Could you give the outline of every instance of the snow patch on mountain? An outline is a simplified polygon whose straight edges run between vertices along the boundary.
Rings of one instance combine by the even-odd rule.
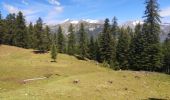
[[[84,22],[92,24],[99,24],[103,22],[104,21],[90,19],[86,19],[76,20],[66,19],[61,23],[69,23],[74,24],[78,24],[82,22]]]
[[[70,21],[70,19],[66,19],[62,22],[64,23]]]
[[[91,27],[93,28],[89,28],[89,31],[93,31],[97,28]]]
[[[69,22],[72,24],[78,24],[79,22],[80,21],[73,20]]]
[[[99,20],[86,19],[83,19],[83,21],[90,23],[99,23]]]
[[[138,24],[144,24],[144,22],[139,20],[135,20],[137,21],[133,21],[133,25],[136,26]]]

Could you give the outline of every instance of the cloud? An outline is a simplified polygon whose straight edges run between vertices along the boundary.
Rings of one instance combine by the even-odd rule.
[[[29,15],[33,14],[37,12],[37,10],[27,9],[20,9],[17,7],[4,3],[3,6],[5,9],[6,10],[10,13],[18,13],[20,11],[24,13],[25,15]]]
[[[160,13],[161,16],[164,17],[170,17],[170,7],[166,7],[168,8],[164,8]]]
[[[61,6],[57,6],[59,7],[54,7],[54,11],[55,10],[57,14],[63,12],[63,7]]]
[[[25,16],[27,21],[30,22],[30,21],[33,22],[39,17],[36,13],[40,11],[36,10],[31,9],[33,8],[27,9],[20,9],[17,7],[4,3],[3,4],[4,9],[10,13],[18,13],[19,11],[23,12],[24,16]]]
[[[64,11],[64,7],[62,6],[61,5],[59,1],[57,0],[48,0],[50,4],[52,4],[53,5],[51,9],[49,10],[48,14],[44,17],[45,23],[49,24],[53,24],[60,23],[60,20],[57,20],[58,17],[60,13],[62,13]]]
[[[4,3],[3,6],[5,9],[6,10],[10,13],[18,13],[20,10],[18,8],[8,4]]]
[[[55,19],[51,19],[47,21],[45,21],[45,24],[50,25],[55,25],[63,22],[60,20]]]
[[[26,0],[22,0],[22,3],[26,5],[30,5],[29,4]]]
[[[57,0],[48,0],[48,1],[50,4],[60,6],[60,2]]]
[[[60,14],[64,11],[64,7],[59,4],[55,2],[53,1],[55,0],[51,0],[55,4],[51,5],[42,3],[32,2],[31,5],[27,6],[25,3],[23,6],[23,2],[17,3],[13,5],[12,5],[8,3],[2,3],[3,8],[6,12],[11,13],[18,13],[19,11],[23,12],[24,15],[28,23],[31,22],[35,23],[39,16],[40,17],[44,20],[45,23],[50,24],[58,23],[60,22],[59,18]],[[25,1],[27,0],[22,0]]]
[[[49,24],[53,24],[53,25],[61,22],[62,21],[58,20],[59,14],[63,12],[63,7],[62,6],[58,6],[56,7],[55,7],[51,10],[49,12],[47,15],[47,16],[44,17],[44,19],[45,23]]]
[[[47,20],[55,19],[57,16],[58,15],[63,11],[63,8],[61,7],[56,7],[54,8],[50,11],[49,12],[45,18]]]

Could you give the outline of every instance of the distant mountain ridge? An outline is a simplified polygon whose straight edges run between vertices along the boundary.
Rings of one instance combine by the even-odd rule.
[[[81,23],[83,23],[86,31],[87,31],[90,36],[94,36],[94,37],[98,35],[98,34],[102,32],[103,28],[104,20],[98,20],[86,19],[76,20],[66,19],[66,20],[61,23],[62,24],[53,25],[50,26],[50,27],[52,31],[53,32],[57,32],[57,30],[59,26],[60,25],[62,27],[63,31],[63,33],[67,35],[68,33],[68,29],[71,23],[74,27],[74,31],[77,32],[78,32],[79,28]],[[162,23],[161,26],[161,32],[160,36],[161,40],[164,40],[167,36],[168,33],[170,33],[170,23]],[[133,21],[129,21],[125,22],[118,26],[121,27],[128,27],[128,26],[133,29],[135,28],[135,27],[138,23],[143,24],[144,22],[139,20],[135,20]]]
[[[80,24],[83,23],[86,31],[88,31],[86,32],[90,34],[88,35],[92,35],[95,36],[102,31],[103,27],[104,21],[100,20],[84,19],[80,20],[75,20],[65,19],[67,20],[63,21],[63,23],[55,25],[50,26],[50,27],[52,31],[53,32],[57,32],[57,30],[60,24],[61,28],[62,26],[63,32],[63,33],[67,35],[68,33],[68,29],[71,23],[73,25],[75,33],[76,32],[78,32],[80,27]]]

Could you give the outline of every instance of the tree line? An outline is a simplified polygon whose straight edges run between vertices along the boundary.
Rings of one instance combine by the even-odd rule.
[[[51,50],[51,54],[53,59],[57,59],[57,52],[64,53],[78,57],[81,59],[86,59],[86,58],[100,62],[115,70],[120,70],[118,69],[127,70],[134,70],[141,71],[139,70],[152,71],[164,72],[170,74],[170,33],[164,42],[160,42],[159,33],[160,35],[160,24],[159,5],[157,0],[146,0],[145,4],[146,8],[144,15],[144,24],[140,24],[136,25],[134,30],[129,27],[125,28],[126,27],[119,27],[115,16],[111,22],[107,18],[104,23],[104,27],[102,32],[98,34],[98,36],[94,38],[93,36],[89,37],[84,27],[83,23],[81,23],[79,31],[75,33],[74,27],[71,23],[68,30],[69,34],[67,35],[63,34],[62,28],[60,25],[56,33],[51,33],[49,26],[44,25],[43,21],[40,17],[35,24],[30,23],[29,25],[26,25],[26,21],[21,11],[17,14],[8,14],[4,19],[0,13],[0,44],[12,45],[24,48],[32,48],[43,52]]]

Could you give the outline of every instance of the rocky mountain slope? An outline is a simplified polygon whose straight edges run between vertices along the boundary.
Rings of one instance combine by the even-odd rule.
[[[103,29],[103,27],[104,21],[102,20],[93,20],[89,19],[75,20],[66,19],[63,23],[51,26],[50,27],[52,31],[53,32],[57,32],[58,27],[60,24],[62,28],[65,35],[66,34],[67,36],[68,32],[68,29],[70,24],[72,24],[74,26],[75,30],[75,32],[78,32],[80,24],[83,23],[85,27],[85,29],[89,35],[89,36],[93,35],[94,37],[98,35],[97,34],[101,33]],[[170,23],[162,23],[161,26],[161,32],[160,36],[161,40],[164,40],[167,36],[167,35],[170,31]],[[143,24],[143,22],[141,21],[136,20],[134,21],[128,21],[118,26],[123,27],[128,27],[128,26],[132,28],[133,30],[138,23]]]
[[[102,31],[103,27],[103,23],[105,23],[101,20],[102,21],[96,20],[87,19],[77,20],[72,20],[68,19],[66,20],[62,23],[57,25],[51,26],[50,27],[52,31],[53,32],[57,32],[57,30],[60,24],[61,28],[62,27],[64,34],[68,35],[66,34],[68,34],[68,29],[71,23],[74,27],[74,31],[77,32],[78,32],[79,28],[80,28],[80,24],[83,23],[85,28],[85,29],[90,36],[92,35],[95,36]]]

